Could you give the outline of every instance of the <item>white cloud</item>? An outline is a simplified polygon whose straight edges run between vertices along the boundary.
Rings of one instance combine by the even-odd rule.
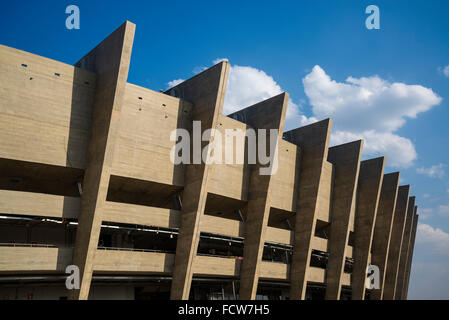
[[[438,69],[445,77],[449,77],[449,65],[448,65],[444,67],[439,67]]]
[[[443,168],[445,165],[441,163],[437,165],[432,165],[431,167],[427,168],[422,167],[416,169],[417,173],[426,175],[431,178],[441,178],[444,176],[445,172]]]
[[[449,193],[449,189],[447,189],[447,193]]]
[[[279,94],[285,92],[276,81],[272,77],[261,70],[248,66],[231,65],[229,74],[223,111],[224,115],[232,113]],[[301,114],[300,105],[294,103],[290,97],[287,110],[285,128],[301,126],[318,121],[314,117],[308,118]],[[226,57],[212,61],[215,64],[224,60],[227,61]]]
[[[303,78],[304,89],[312,107],[314,117],[320,119],[329,117],[333,118],[334,135],[332,143],[342,143],[361,138],[365,139],[364,154],[368,155],[383,154],[387,156],[390,165],[398,167],[409,167],[417,156],[413,143],[408,139],[393,133],[403,126],[408,118],[416,118],[419,113],[428,111],[434,106],[440,103],[442,99],[430,89],[419,85],[409,85],[402,83],[391,83],[377,76],[356,78],[348,77],[345,82],[338,82],[330,78],[320,66],[316,65],[311,72]]]
[[[425,167],[420,168],[416,168],[416,172],[420,174],[424,174],[430,178],[443,178],[444,174],[445,173],[443,167],[444,169],[445,165],[441,163],[432,166],[428,168],[423,168]]]
[[[384,155],[388,160],[388,164],[395,167],[409,167],[413,161],[417,156],[414,146],[410,140],[406,138],[387,132],[378,132],[374,130],[366,131],[360,133],[356,133],[347,131],[337,131],[331,135],[331,144],[336,145],[360,139],[364,139],[364,147],[363,151],[365,155],[370,156],[379,154],[380,155]],[[405,180],[401,179],[402,184]]]
[[[434,228],[427,224],[423,224],[419,223],[418,226],[413,261],[409,286],[409,299],[449,299],[449,263],[447,259],[449,258],[449,234],[438,228]],[[419,219],[423,219],[421,213]],[[424,211],[421,208],[420,212]]]
[[[267,99],[284,92],[278,83],[272,77],[261,70],[248,66],[231,65],[229,74],[223,111],[224,114],[229,114]],[[284,128],[294,128],[312,123],[318,121],[316,118],[312,117],[309,118],[303,115],[300,110],[300,105],[294,103],[290,96],[286,116],[286,122]],[[169,82],[167,86],[172,87],[185,80],[178,79]],[[218,58],[213,61],[214,65],[222,61],[228,61],[228,58]],[[206,67],[196,67],[193,72],[198,73],[204,70]]]
[[[417,230],[416,243],[421,245],[425,245],[432,253],[443,255],[449,255],[449,234],[438,228],[434,228],[430,225],[424,224],[419,223]]]
[[[167,89],[174,87],[181,83],[185,81],[184,79],[176,79],[171,81],[170,81],[166,84],[168,85]]]
[[[246,107],[269,98],[278,94],[282,93],[282,89],[271,76],[267,75],[264,71],[253,68],[253,67],[233,65],[230,70],[223,111],[226,114],[232,113]]]
[[[213,61],[213,65],[217,64],[223,61],[225,61],[229,62],[228,58],[218,58]]]
[[[393,133],[405,123],[407,118],[415,118],[419,113],[427,111],[441,102],[441,98],[430,89],[417,85],[407,85],[403,83],[390,83],[376,76],[358,78],[348,77],[346,82],[339,83],[329,77],[321,67],[317,65],[312,71],[303,78],[304,89],[312,108],[312,117],[306,117],[302,111],[302,102],[296,104],[290,99],[287,111],[285,128],[288,129],[309,124],[328,117],[333,118],[333,126],[332,145],[348,142],[359,139],[365,139],[364,156],[386,155],[389,165],[397,167],[409,167],[418,156],[411,140]],[[269,75],[262,70],[247,66],[231,65],[223,110],[224,114],[229,114],[283,92],[281,86]],[[170,87],[184,81],[179,79],[169,82]],[[229,59],[221,58],[213,60],[214,64]]]

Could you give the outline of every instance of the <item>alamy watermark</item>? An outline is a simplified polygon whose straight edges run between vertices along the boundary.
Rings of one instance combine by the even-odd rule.
[[[369,265],[366,270],[366,273],[367,277],[365,281],[365,285],[367,289],[380,289],[380,271],[378,266],[374,265]]]
[[[80,29],[80,10],[78,6],[74,5],[70,5],[66,7],[65,13],[70,15],[66,18],[65,24],[67,29],[71,30],[72,29]]]
[[[65,286],[66,285],[67,290],[80,289],[80,272],[78,266],[74,265],[70,265],[66,267],[65,272],[65,273],[70,275],[66,278]]]
[[[369,5],[368,7],[367,5],[365,12],[367,14],[371,14],[366,18],[365,22],[365,25],[368,30],[376,29],[380,29],[380,11],[378,6],[374,5]]]
[[[244,131],[240,129],[225,129],[224,139],[220,130],[214,129],[201,130],[201,121],[193,121],[192,137],[188,130],[180,128],[172,131],[169,140],[177,143],[171,148],[170,158],[172,163],[176,165],[183,164],[245,164],[260,164],[259,175],[272,175],[276,173],[278,168],[278,142],[279,130],[275,129],[256,129],[249,128]],[[206,146],[202,147],[203,142],[209,142]],[[247,147],[245,151],[245,143]]]

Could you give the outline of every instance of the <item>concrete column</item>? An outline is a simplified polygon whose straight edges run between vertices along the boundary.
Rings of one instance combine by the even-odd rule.
[[[413,222],[412,233],[410,242],[410,246],[409,253],[407,261],[407,267],[406,272],[405,281],[402,299],[405,300],[407,299],[408,293],[409,284],[411,269],[413,257],[416,234],[418,221],[417,208],[415,205],[415,214]]]
[[[113,157],[115,142],[119,126],[121,109],[128,73],[135,30],[135,25],[127,21],[78,62],[75,66],[84,69],[95,72],[97,76],[91,136],[89,143],[84,179],[82,184],[83,190],[74,251],[73,263],[79,267],[81,276],[80,289],[71,291],[70,299],[88,299],[93,268],[93,263],[101,229],[101,217],[107,194]]]
[[[365,286],[366,272],[369,262],[372,241],[378,206],[382,184],[385,161],[385,157],[361,161],[358,183],[357,198],[357,205],[355,215],[355,227],[354,225],[355,240],[353,254],[354,262],[352,276],[352,300],[364,300],[365,296]]]
[[[407,209],[408,209],[410,186],[406,185],[407,186],[399,186],[398,195],[396,205],[390,242],[386,267],[386,272],[384,286],[384,290],[382,299],[387,300],[393,300],[394,298],[397,275],[399,264],[401,250],[402,238],[404,231]]]
[[[311,244],[315,231],[317,214],[319,211],[319,205],[318,197],[321,186],[322,173],[328,154],[328,150],[332,120],[328,119],[306,126],[295,129],[284,134],[286,140],[299,146],[301,154],[297,205],[294,232],[294,245],[292,261],[290,268],[290,300],[305,299],[306,290],[312,249]]]
[[[244,244],[243,261],[240,272],[240,285],[239,298],[242,300],[254,300],[256,296],[259,276],[259,272],[263,251],[265,239],[265,233],[268,221],[271,206],[270,189],[272,179],[272,175],[261,175],[259,169],[265,166],[258,163],[252,166],[250,176],[248,195],[247,211],[245,223],[245,237]],[[288,100],[288,93],[284,93],[237,112],[239,115],[236,117],[255,129],[267,129],[267,150],[270,146],[270,133],[269,129],[277,129],[276,144],[274,147],[276,151],[282,135]],[[234,117],[234,114],[229,116]]]
[[[181,224],[178,235],[173,276],[171,287],[171,299],[178,300],[188,300],[192,278],[193,262],[197,252],[200,233],[199,225],[201,217],[204,213],[207,196],[207,187],[211,165],[207,165],[201,160],[200,164],[186,164],[184,184],[182,195]],[[201,122],[201,129],[203,133],[206,129],[217,128],[218,118],[222,111],[229,70],[229,62],[223,61],[169,90],[165,93],[193,103],[192,120]],[[202,149],[212,141],[213,135],[212,134],[209,140],[201,144]]]
[[[400,176],[400,172],[395,172],[393,173],[385,174],[383,180],[377,215],[375,223],[372,247],[371,264],[379,267],[380,289],[372,289],[370,297],[371,300],[381,300],[383,295],[388,254],[389,250],[391,233],[392,229],[398,191]]]
[[[395,291],[395,300],[401,300],[403,293],[403,289],[405,281],[407,262],[408,255],[412,229],[413,225],[413,219],[415,215],[415,210],[416,208],[414,204],[415,202],[415,197],[410,197],[409,201],[409,205],[407,215],[403,237],[401,251],[399,266],[397,279],[397,283]]]
[[[329,148],[328,161],[334,165],[335,172],[333,193],[331,207],[331,218],[329,242],[328,246],[329,254],[326,277],[326,287],[325,300],[340,300],[341,284],[345,265],[346,251],[350,229],[350,222],[355,210],[355,203],[360,164],[360,160],[363,147],[363,140],[357,141]]]

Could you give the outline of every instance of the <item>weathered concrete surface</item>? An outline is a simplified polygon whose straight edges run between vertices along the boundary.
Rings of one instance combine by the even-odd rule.
[[[407,209],[408,210],[410,186],[407,185],[399,187],[394,217],[387,262],[383,296],[383,300],[393,300],[394,298],[400,256],[402,240],[405,224]]]
[[[267,226],[271,204],[271,196],[270,191],[273,179],[273,175],[261,175],[259,169],[266,166],[258,163],[252,166],[250,176],[248,195],[247,211],[245,225],[245,234],[243,258],[240,274],[240,285],[239,298],[242,300],[254,300],[257,292],[257,287],[260,274],[260,269]],[[278,148],[282,135],[288,100],[288,94],[283,93],[279,95],[237,112],[244,116],[240,117],[254,129],[267,129],[267,150],[271,150],[270,141],[270,133],[269,129],[278,129],[274,149]]]
[[[416,206],[414,205],[415,201],[415,197],[410,197],[405,227],[403,237],[401,251],[398,273],[397,279],[397,283],[395,291],[395,300],[399,300],[402,299],[404,287],[406,280],[407,259],[408,259],[410,241],[413,224],[413,220],[415,215]]]
[[[283,140],[278,137],[280,170],[274,177],[251,176],[257,165],[224,166],[215,171],[216,165],[176,165],[170,162],[170,149],[176,143],[168,138],[174,129],[190,129],[194,120],[202,121],[202,132],[210,128],[248,130],[250,126],[263,127],[277,122],[276,112],[267,107],[264,112],[244,116],[244,123],[221,114],[229,64],[224,62],[163,93],[126,83],[135,25],[126,23],[74,66],[0,45],[0,206],[5,214],[80,219],[75,252],[50,248],[7,248],[0,273],[28,271],[59,272],[75,258],[82,271],[82,289],[69,298],[87,299],[92,272],[142,272],[169,275],[174,272],[172,299],[188,299],[192,274],[215,277],[242,277],[241,298],[253,299],[259,278],[292,282],[290,299],[304,299],[308,282],[329,284],[328,295],[339,296],[340,286],[351,286],[351,275],[340,270],[345,258],[356,258],[355,270],[363,270],[356,262],[364,262],[368,251],[359,253],[357,249],[368,243],[367,238],[359,239],[357,230],[365,225],[351,211],[369,207],[369,202],[353,196],[351,205],[339,198],[344,189],[337,176],[341,166],[328,158],[328,145],[331,121],[327,120],[288,132]],[[407,242],[407,231],[395,245],[391,235],[399,174],[385,191],[383,182],[373,234],[371,263],[379,265],[382,273],[381,281],[386,285],[387,265],[396,263],[397,282],[403,274],[402,287],[398,282],[396,298],[407,296],[416,224],[415,219]],[[127,252],[110,254],[96,249],[102,220],[115,223],[140,224],[155,227],[181,229],[176,256]],[[232,259],[196,256],[200,231],[226,236],[246,238],[245,266]],[[295,246],[291,265],[259,260],[265,240]],[[331,252],[330,271],[310,266],[311,250]],[[317,225],[324,227],[338,228],[332,240],[314,236]],[[392,249],[402,245],[407,257],[395,262],[393,258],[388,260],[390,237]],[[247,221],[234,220],[236,207],[245,209],[243,214]],[[353,247],[344,243],[348,231],[357,244]],[[173,205],[173,196],[181,194],[182,212],[178,203]],[[76,185],[84,178],[82,199]],[[207,195],[215,198],[212,211]],[[203,215],[207,202],[208,215]],[[349,182],[347,190],[355,187]],[[218,212],[229,205],[226,212]],[[212,141],[212,136],[201,148]],[[342,216],[334,217],[339,210]],[[352,210],[342,210],[345,205]],[[354,288],[358,286],[355,276]]]
[[[97,77],[91,135],[88,149],[85,173],[83,183],[83,190],[73,260],[73,264],[79,266],[81,279],[80,290],[72,290],[71,299],[88,299],[95,255],[98,243],[101,228],[102,212],[106,200],[117,133],[119,125],[122,104],[128,73],[135,30],[135,25],[130,22],[126,22],[109,36],[94,49],[79,61],[76,66],[96,73]]]
[[[305,298],[307,282],[309,278],[310,264],[310,260],[312,249],[312,240],[315,232],[317,212],[319,211],[319,205],[318,196],[320,192],[322,175],[328,154],[328,150],[332,120],[328,119],[284,133],[284,138],[288,141],[300,147],[301,151],[301,157],[297,205],[295,222],[294,237],[294,248],[290,272],[290,299],[296,300]]]
[[[96,80],[96,73],[87,70],[6,46],[0,45],[0,159],[4,159],[26,161],[30,165],[44,164],[61,167],[84,169],[86,165],[86,157],[92,124],[92,112],[95,94]]]
[[[211,166],[202,162],[198,164],[190,164],[186,166],[182,199],[181,225],[178,235],[174,270],[171,288],[171,299],[180,300],[185,300],[189,298],[190,289],[193,271],[193,262],[197,251],[200,233],[200,220],[204,212],[207,196],[207,188]],[[222,111],[229,69],[229,62],[223,61],[190,79],[167,91],[169,94],[193,103],[192,116],[192,121],[201,121],[201,129],[203,133],[206,129],[217,128],[218,118]],[[202,147],[208,145],[213,139],[212,134],[208,142],[203,142]]]
[[[379,270],[380,289],[375,289],[371,290],[370,297],[371,300],[378,300],[382,299],[386,272],[387,261],[390,243],[391,233],[392,229],[398,191],[400,176],[400,172],[395,172],[393,173],[385,174],[383,179],[381,192],[374,230],[372,246],[371,264],[378,266]]]
[[[329,148],[328,161],[334,164],[335,171],[331,210],[331,220],[329,242],[328,246],[329,254],[326,278],[326,288],[325,299],[330,300],[339,300],[343,275],[348,241],[350,229],[350,222],[355,210],[356,195],[360,164],[360,160],[363,147],[363,140],[357,141]]]
[[[369,262],[372,241],[378,206],[383,178],[383,174],[385,165],[385,157],[361,161],[357,190],[357,202],[355,214],[355,226],[354,230],[355,236],[353,255],[354,262],[352,276],[352,300],[364,300],[365,296],[365,287],[366,272]]]

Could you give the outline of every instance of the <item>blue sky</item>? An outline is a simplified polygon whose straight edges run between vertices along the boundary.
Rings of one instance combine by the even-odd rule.
[[[128,81],[155,90],[166,89],[170,81],[189,78],[218,59],[228,59],[232,66],[231,77],[225,110],[231,111],[283,91],[290,92],[291,102],[287,127],[291,128],[328,116],[334,118],[333,142],[338,143],[362,136],[367,142],[365,158],[387,154],[387,172],[401,170],[402,184],[410,184],[419,206],[420,223],[408,298],[425,299],[449,298],[449,127],[446,123],[449,119],[449,66],[445,75],[444,68],[449,65],[449,1],[356,1],[228,1],[224,2],[204,1],[172,2],[130,1],[3,1],[0,22],[0,43],[68,63],[73,64],[125,20],[133,21],[137,26]],[[380,30],[365,29],[365,8],[372,3],[380,8]],[[80,7],[80,30],[65,29],[66,8],[70,3]],[[247,85],[253,93],[249,95],[238,88]],[[388,123],[390,115],[394,115],[395,123]]]

